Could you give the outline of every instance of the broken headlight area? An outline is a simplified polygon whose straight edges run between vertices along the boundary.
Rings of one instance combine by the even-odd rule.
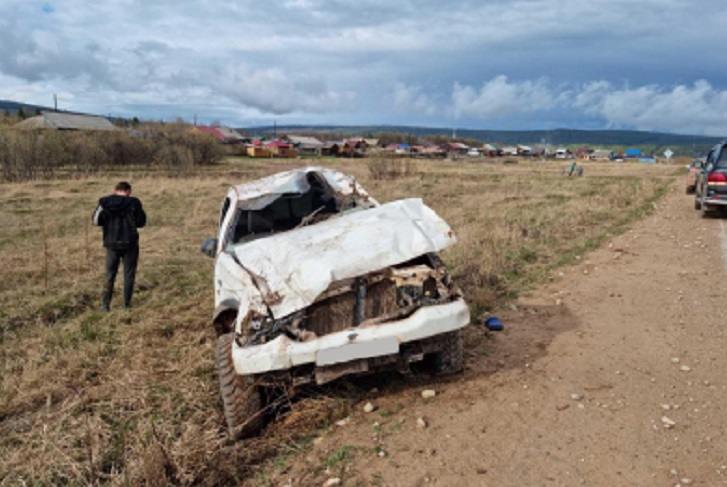
[[[406,318],[422,307],[446,303],[461,297],[461,292],[453,283],[445,266],[436,254],[428,254],[411,261],[369,275],[337,282],[327,290],[309,307],[277,320],[270,317],[252,317],[243,328],[245,335],[244,342],[246,346],[263,344],[283,334],[293,341],[304,342],[332,333],[358,327],[374,326]]]
[[[305,341],[313,337],[307,335],[305,330],[300,326],[305,317],[304,312],[300,311],[281,319],[275,320],[268,316],[256,316],[248,320],[247,326],[242,328],[245,332],[243,344],[247,346],[252,345],[256,345],[265,343],[283,334],[296,341]]]

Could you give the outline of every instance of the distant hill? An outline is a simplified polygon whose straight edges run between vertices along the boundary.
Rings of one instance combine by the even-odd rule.
[[[486,142],[514,144],[590,145],[625,146],[681,146],[710,147],[724,138],[627,130],[587,130],[565,129],[517,131],[503,130],[478,130],[456,129],[457,138],[470,138]],[[279,133],[288,133],[297,131],[308,132],[330,132],[339,133],[343,136],[352,135],[371,135],[383,132],[394,132],[410,134],[418,136],[435,135],[452,135],[452,129],[442,128],[379,125],[371,126],[315,126],[292,125],[288,126],[265,126],[242,129],[254,133],[271,133],[275,129]]]
[[[53,108],[44,106],[29,104],[6,100],[0,100],[0,113],[5,114],[16,115],[21,109],[26,115],[31,116],[43,111],[52,111]]]

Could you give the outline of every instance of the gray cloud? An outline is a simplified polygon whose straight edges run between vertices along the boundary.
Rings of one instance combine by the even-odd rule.
[[[502,0],[482,1],[286,0],[263,3],[258,1],[126,0],[111,2],[4,0],[0,6],[0,90],[4,97],[24,97],[21,101],[44,102],[51,91],[61,93],[74,108],[106,113],[110,110],[154,117],[178,110],[183,117],[204,110],[211,117],[241,124],[267,117],[304,121],[450,124],[453,118],[463,125],[477,127],[490,122],[494,127],[522,123],[596,124],[706,133],[725,129],[713,108],[720,105],[727,82],[727,70],[716,61],[727,41],[727,10],[719,0]]]
[[[705,80],[697,80],[691,85],[681,84],[666,88],[655,85],[647,85],[635,87],[626,84],[620,87],[604,80],[593,81],[577,86],[555,86],[546,79],[511,81],[501,75],[483,83],[479,88],[455,83],[452,89],[451,104],[455,117],[469,117],[481,120],[489,120],[531,113],[559,111],[564,112],[576,112],[585,117],[594,117],[602,119],[607,127],[712,135],[724,135],[727,130],[727,90],[718,90]],[[428,110],[435,113],[446,111],[444,106],[433,107],[427,103]],[[417,110],[416,104],[409,104],[410,110]],[[406,93],[414,91],[410,89]]]
[[[436,102],[424,93],[423,89],[419,86],[408,86],[403,83],[399,82],[395,84],[393,95],[393,101],[395,109],[404,113],[411,112],[420,113],[427,116],[433,116],[441,112],[441,108],[437,106]]]
[[[479,89],[455,83],[452,92],[452,107],[455,117],[471,116],[479,118],[499,117],[519,113],[530,113],[549,109],[555,106],[559,96],[551,90],[546,79],[542,78],[534,81],[510,82],[506,76],[500,75],[482,84]]]
[[[75,79],[85,77],[101,82],[108,80],[108,71],[103,59],[103,53],[99,44],[92,40],[74,42],[63,36],[51,31],[39,29],[26,30],[13,18],[0,16],[0,72],[32,82],[50,78]]]
[[[325,82],[318,78],[309,78],[305,76],[301,76],[296,79],[292,78],[282,70],[274,68],[259,70],[239,68],[226,70],[212,83],[212,87],[219,93],[247,106],[258,108],[260,111],[275,114],[283,114],[296,111],[317,112],[335,112],[347,107],[354,108],[356,97],[355,93],[330,91]]]
[[[716,90],[706,80],[698,80],[692,85],[678,85],[668,88],[651,85],[638,87],[625,86],[621,88],[613,87],[610,83],[603,81],[587,84],[576,99],[574,105],[590,115],[598,115],[607,120],[610,125],[618,127],[629,126],[644,130],[653,130],[684,133],[698,133],[717,136],[727,134],[727,90]]]

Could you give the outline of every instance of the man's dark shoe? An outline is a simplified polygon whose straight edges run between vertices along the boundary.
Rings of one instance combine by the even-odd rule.
[[[99,309],[100,312],[102,312],[106,313],[110,311],[110,307],[107,305],[101,305],[101,307]]]

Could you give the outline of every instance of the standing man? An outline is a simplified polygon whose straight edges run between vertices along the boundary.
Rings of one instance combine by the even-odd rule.
[[[576,170],[576,163],[574,160],[571,165],[568,173],[568,177],[571,177],[574,173]]]
[[[139,254],[139,235],[137,229],[146,226],[146,215],[139,199],[131,196],[131,185],[127,182],[119,182],[115,187],[114,194],[101,198],[93,216],[93,224],[103,228],[103,244],[106,249],[105,276],[102,310],[109,311],[113,293],[114,284],[120,261],[123,260],[124,274],[124,288],[123,292],[125,309],[130,309],[134,283]]]

